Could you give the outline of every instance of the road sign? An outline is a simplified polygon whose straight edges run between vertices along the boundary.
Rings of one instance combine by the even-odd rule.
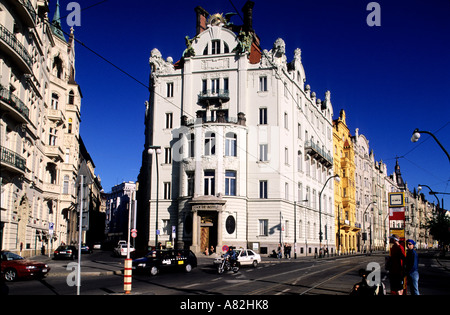
[[[132,228],[131,233],[132,238],[136,238],[137,236],[137,230],[135,229],[133,229]]]
[[[223,245],[222,250],[223,252],[227,252],[229,248],[227,245]]]

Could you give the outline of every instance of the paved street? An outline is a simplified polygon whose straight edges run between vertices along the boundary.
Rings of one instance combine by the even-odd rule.
[[[182,272],[168,273],[161,273],[155,276],[134,273],[132,295],[158,295],[245,296],[306,295],[348,295],[354,283],[359,282],[358,270],[365,267],[370,263],[378,263],[381,267],[381,277],[388,293],[390,288],[384,268],[385,253],[376,253],[370,256],[361,255],[333,257],[318,259],[311,257],[303,257],[296,259],[276,259],[264,257],[258,268],[244,267],[236,274],[230,272],[219,276],[213,265],[213,257],[198,256],[199,266],[188,274]],[[123,258],[114,257],[108,251],[97,251],[92,254],[82,256],[81,295],[123,295]],[[73,261],[56,261],[44,256],[37,256],[36,260],[47,261],[52,269],[50,275],[42,280],[23,280],[7,284],[10,295],[76,295],[76,286],[68,286],[68,279],[73,281],[74,270],[66,267]],[[450,295],[450,267],[448,259],[437,259],[437,252],[421,252],[419,265],[420,269],[420,290],[422,295]]]

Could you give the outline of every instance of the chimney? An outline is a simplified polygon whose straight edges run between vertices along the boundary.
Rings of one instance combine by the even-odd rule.
[[[254,2],[249,0],[246,3],[242,9],[242,10],[244,17],[244,24],[243,28],[245,32],[253,32],[253,21],[252,17],[253,13],[253,8],[255,4]]]
[[[197,14],[196,34],[197,35],[206,30],[207,20],[209,14],[206,10],[199,6],[198,5],[195,9],[195,11]]]

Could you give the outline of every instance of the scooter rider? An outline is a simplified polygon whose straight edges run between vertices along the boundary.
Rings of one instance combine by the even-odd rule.
[[[236,252],[235,252],[233,247],[230,246],[224,256],[224,259],[229,258],[229,261],[231,266],[235,266],[237,261]]]

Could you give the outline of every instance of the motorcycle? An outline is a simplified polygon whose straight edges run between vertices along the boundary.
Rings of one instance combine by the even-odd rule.
[[[232,264],[230,261],[229,257],[224,257],[226,258],[223,258],[221,263],[219,264],[217,268],[218,274],[221,274],[225,272],[225,271],[229,271],[231,270],[235,273],[237,273],[239,270],[239,263],[236,261]]]

